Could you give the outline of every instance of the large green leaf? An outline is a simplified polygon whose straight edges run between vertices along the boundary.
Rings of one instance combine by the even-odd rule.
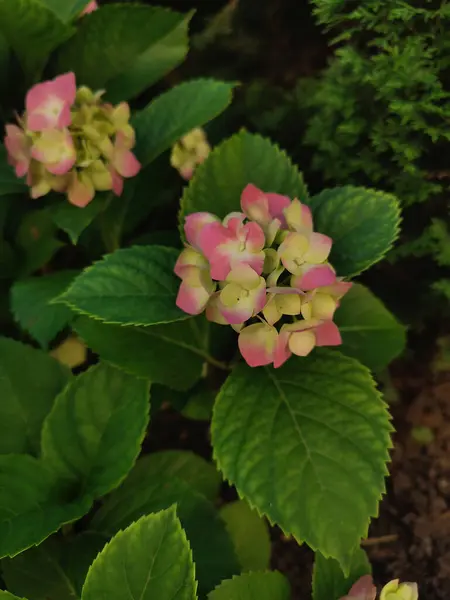
[[[256,369],[241,364],[229,377],[220,391],[214,410],[212,425],[212,438],[215,457],[225,477],[236,486],[240,495],[285,531],[328,557],[335,557],[347,570],[351,553],[361,538],[367,534],[369,519],[377,514],[379,501],[384,490],[384,480],[391,442],[389,414],[367,369],[359,363],[334,351],[317,350],[307,358],[291,358],[281,369],[263,368]]]
[[[286,578],[279,572],[255,572],[253,573],[247,573],[222,582],[219,586],[208,595],[208,600],[290,600],[291,597],[289,584]]]
[[[204,496],[212,502],[216,500],[222,480],[220,474],[217,470],[214,465],[192,452],[184,450],[167,450],[151,454],[146,459],[146,473],[152,471],[156,474],[163,473],[168,476],[178,478],[186,482],[190,487]]]
[[[66,303],[75,311],[112,324],[133,325],[152,325],[186,319],[188,316],[175,306],[180,281],[173,273],[174,266],[179,253],[176,249],[159,246],[137,246],[131,248],[117,250],[81,273],[65,293],[60,297],[60,301]]]
[[[73,583],[61,563],[61,545],[53,536],[41,544],[26,551],[11,559],[7,558],[2,561],[1,566],[3,578],[9,590],[21,596],[25,596],[30,600],[75,600],[79,597]]]
[[[199,79],[183,83],[162,94],[153,101],[133,118],[133,123],[137,136],[136,153],[142,164],[146,165],[166,150],[185,134],[194,128],[199,127],[211,120],[224,111],[231,101],[234,84],[208,79]]]
[[[205,352],[202,331],[207,325],[204,319],[188,319],[184,321],[149,327],[126,327],[102,323],[82,316],[75,322],[75,330],[88,346],[104,360],[132,374],[149,379],[154,383],[158,383],[180,391],[188,390],[200,378],[205,360]]]
[[[373,370],[379,370],[385,367],[404,350],[406,342],[406,334],[405,327],[398,322],[377,297],[373,295],[371,291],[359,284],[355,284],[342,300],[335,316],[335,321],[341,332],[343,341],[342,352],[359,360]]]
[[[344,186],[331,189],[327,189],[310,199],[309,203],[313,209],[315,230],[330,236],[333,242],[330,260],[340,276],[354,276],[380,260],[391,248],[399,233],[400,214],[399,203],[396,197],[376,190],[350,186]]]
[[[24,598],[20,598],[4,590],[0,590],[0,600],[28,600]]]
[[[8,163],[7,158],[7,153],[4,145],[0,143],[0,196],[10,194],[25,192],[27,188],[23,180],[16,177],[14,170]],[[1,30],[1,23],[0,28]]]
[[[152,7],[154,14],[147,34],[148,48],[136,61],[130,68],[108,82],[106,98],[111,102],[116,103],[134,97],[153,84],[184,60],[189,48],[188,27],[194,12],[186,15],[158,7]]]
[[[82,208],[73,205],[68,202],[66,198],[60,195],[58,201],[50,207],[49,212],[55,225],[64,231],[68,234],[73,244],[76,245],[81,234],[92,222],[109,204],[111,197],[111,193],[97,193],[92,201],[86,207]]]
[[[177,513],[185,530],[192,549],[201,592],[206,593],[223,579],[231,576],[239,571],[239,567],[231,540],[227,532],[225,524],[211,502],[192,488],[185,482],[169,473],[165,473],[163,464],[154,461],[152,455],[148,455],[139,461],[121,487],[111,494],[94,517],[91,525],[93,529],[110,535],[125,527],[143,515],[167,508],[174,504],[177,504]]]
[[[67,306],[59,304],[49,304],[49,302],[61,294],[67,288],[79,271],[67,270],[48,275],[16,281],[11,288],[11,309],[17,322],[26,331],[45,349],[58,333],[70,322],[73,313]]]
[[[33,79],[39,75],[48,58],[49,54],[60,44],[68,39],[75,30],[58,19],[54,12],[39,0],[0,0],[0,31],[5,37],[17,55],[26,73]]]
[[[59,50],[57,64],[61,72],[74,71],[79,84],[86,85],[94,89],[109,88],[108,82],[112,81],[115,100],[124,100],[137,94],[155,81],[154,77],[161,75],[179,62],[187,51],[187,42],[185,38],[181,54],[179,48],[175,50],[175,62],[170,64],[168,56],[163,58],[165,64],[158,65],[161,49],[156,46],[163,43],[185,18],[184,15],[160,8],[134,3],[124,3],[105,6],[84,18],[80,23],[76,34]],[[119,96],[120,84],[125,86]],[[150,59],[155,63],[149,67]]]
[[[243,571],[255,571],[268,569],[269,567],[271,552],[271,543],[268,528],[264,520],[253,510],[249,506],[245,500],[240,500],[225,505],[221,510],[220,514],[227,524],[227,528],[234,543],[236,552],[240,562]]]
[[[196,169],[194,176],[185,190],[182,200],[181,216],[198,211],[209,211],[223,218],[231,211],[240,211],[240,196],[246,185],[252,183],[266,192],[274,192],[287,195],[292,198],[296,197],[303,202],[307,196],[307,190],[301,174],[286,154],[268,139],[242,130],[216,147],[206,161]]]
[[[44,352],[10,339],[0,337],[0,454],[19,453],[29,453],[38,454],[40,446],[40,440],[42,424],[53,405],[55,398],[67,384],[70,376],[69,370]]]
[[[0,557],[13,556],[33,546],[38,544],[65,524],[82,517],[90,508],[93,500],[89,497],[80,495],[76,502],[68,502],[62,497],[59,482],[55,481],[54,474],[41,462],[28,455],[9,454],[0,456]]]
[[[125,530],[118,533],[94,561],[88,573],[82,593],[82,600],[123,600],[127,597],[143,600],[196,600],[195,569],[189,544],[179,521],[176,516],[175,509],[171,509],[143,517]]]
[[[148,424],[149,402],[149,384],[145,381],[126,374],[110,366],[98,364],[76,378],[72,382],[57,398],[53,409],[45,421],[42,434],[42,456],[45,461],[60,478],[77,484],[83,491],[96,497],[104,495],[119,485],[133,465],[140,451],[143,438]]]
[[[316,553],[313,574],[313,600],[339,600],[347,594],[354,583],[362,576],[371,573],[371,567],[366,554],[358,545],[354,550],[350,560],[349,569],[349,575],[345,576],[338,562],[331,558],[326,559],[320,553]]]
[[[91,0],[40,0],[53,11],[60,20],[66,23],[70,21],[75,17],[79,16],[84,8],[85,8],[90,1]]]

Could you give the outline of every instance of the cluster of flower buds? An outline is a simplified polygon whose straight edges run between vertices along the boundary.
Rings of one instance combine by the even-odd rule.
[[[185,180],[190,180],[197,166],[203,162],[211,152],[211,148],[206,137],[204,130],[201,128],[195,128],[179,140],[172,148],[170,159],[171,166],[175,168]]]
[[[311,210],[298,200],[274,193],[264,193],[250,183],[241,194],[241,212],[230,213],[223,221],[210,213],[202,212],[190,214],[186,218],[184,230],[188,245],[181,253],[175,265],[175,273],[182,280],[177,298],[177,306],[192,316],[206,311],[206,319],[221,324],[230,324],[239,334],[238,342],[241,354],[251,367],[273,364],[276,369],[292,355],[307,356],[315,346],[332,346],[341,344],[341,336],[332,318],[340,300],[352,285],[337,277],[335,271],[327,261],[333,241],[327,236],[314,231]],[[274,325],[282,323],[279,329]]]
[[[52,190],[67,193],[69,202],[83,208],[94,198],[95,192],[111,190],[117,195],[121,195],[123,187],[123,177],[134,177],[140,171],[140,164],[131,151],[135,144],[135,133],[129,122],[130,112],[128,104],[124,102],[116,106],[101,102],[102,92],[93,93],[89,88],[81,87],[77,90],[74,73],[67,73],[52,80],[37,84],[26,95],[26,111],[18,120],[18,125],[10,124],[6,126],[5,146],[8,152],[9,162],[13,166],[18,177],[26,176],[32,198],[44,196]]]
[[[417,584],[409,582],[401,583],[397,579],[391,581],[382,588],[380,595],[379,600],[418,600],[419,597]],[[352,587],[349,594],[339,600],[376,600],[377,593],[376,588],[370,575],[365,575],[358,580]]]

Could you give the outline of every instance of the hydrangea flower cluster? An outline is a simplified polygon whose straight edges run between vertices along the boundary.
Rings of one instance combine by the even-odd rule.
[[[402,583],[397,579],[391,581],[382,588],[380,595],[379,600],[418,600],[419,596],[417,583],[408,582]],[[376,600],[377,592],[371,575],[365,575],[358,580],[352,587],[348,594],[339,600]]]
[[[195,128],[180,139],[172,148],[170,159],[171,166],[175,168],[185,180],[190,180],[197,166],[203,162],[211,152],[211,148],[206,137],[204,130],[201,128]]]
[[[123,177],[134,177],[139,171],[141,166],[131,150],[135,144],[135,133],[129,122],[131,108],[124,102],[116,106],[101,102],[102,92],[93,92],[87,87],[77,88],[74,73],[67,73],[52,80],[39,83],[30,89],[26,97],[26,109],[22,117],[18,117],[18,125],[6,124],[6,136],[4,140],[10,162],[18,177],[26,176],[32,198],[44,196],[52,190],[67,193],[69,202],[83,208],[94,198],[95,192],[111,190],[119,197],[123,191]]]
[[[341,344],[341,336],[332,318],[340,300],[352,284],[341,280],[327,260],[332,246],[332,240],[327,236],[313,231],[313,221],[310,209],[298,200],[274,193],[265,193],[250,183],[241,194],[241,212],[230,213],[222,221],[214,215],[206,212],[193,213],[186,217],[184,229],[188,245],[181,253],[175,265],[175,274],[182,279],[176,303],[179,308],[192,316],[206,311],[206,318],[212,322],[231,325],[239,334],[238,344],[242,355],[248,364],[253,367],[271,364],[277,369],[292,355],[307,356],[315,346],[332,346]]]

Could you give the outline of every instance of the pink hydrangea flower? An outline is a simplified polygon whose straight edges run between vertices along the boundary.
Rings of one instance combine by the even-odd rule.
[[[75,75],[72,72],[59,76],[52,80],[37,84],[30,89],[26,97],[26,126],[31,131],[40,131],[52,128],[63,128],[68,127],[71,123],[71,114],[70,109],[75,100],[76,92]]]
[[[237,213],[232,215],[222,223],[214,222],[206,224],[202,229],[199,235],[199,244],[204,254],[210,262],[212,279],[224,280],[232,269],[239,265],[249,265],[258,275],[262,274],[265,256],[263,249],[265,244],[265,236],[261,227],[255,222],[244,223],[245,215]]]
[[[118,196],[122,195],[123,187],[123,178],[128,178],[136,176],[139,172],[141,168],[141,165],[129,148],[135,143],[130,141],[123,133],[119,131],[116,136],[115,142],[112,153],[110,164],[113,186],[113,192]]]
[[[337,277],[334,268],[327,262],[332,243],[329,237],[313,231],[313,221],[310,209],[298,201],[273,193],[264,193],[253,185],[247,185],[241,196],[241,212],[232,212],[221,221],[216,215],[205,212],[191,214],[186,219],[184,228],[188,246],[181,252],[174,271],[182,280],[176,305],[190,314],[198,314],[204,310],[208,320],[224,325],[229,325],[239,333],[238,344],[244,360],[253,367],[273,364],[278,369],[293,354],[306,357],[316,346],[335,346],[342,343],[339,330],[332,320],[340,299],[352,285]],[[275,325],[280,321],[283,322],[278,330]]]
[[[347,595],[341,598],[340,600],[375,600],[376,596],[376,588],[373,583],[372,575],[365,575],[358,580],[352,587]]]
[[[80,17],[91,13],[99,9],[99,7],[96,1],[97,0],[91,0],[93,1],[89,2],[82,12],[81,11]]]
[[[17,177],[22,177],[26,175],[29,168],[31,157],[31,143],[22,129],[15,125],[9,125],[11,124],[5,126],[6,134],[4,140],[5,146],[8,153],[8,159],[10,164],[14,167]]]

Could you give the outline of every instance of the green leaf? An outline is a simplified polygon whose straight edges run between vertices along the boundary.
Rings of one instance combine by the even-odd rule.
[[[38,544],[65,524],[80,518],[91,508],[92,500],[89,496],[79,497],[76,502],[67,502],[61,495],[59,483],[55,481],[53,473],[41,462],[28,455],[9,454],[0,456],[0,559],[9,556],[14,556],[30,547]]]
[[[18,232],[17,239],[17,244],[21,250],[22,256],[21,266],[19,275],[24,277],[34,272],[49,262],[57,251],[64,245],[56,237],[57,230],[52,221],[50,212],[45,209],[28,212],[21,222]]]
[[[340,567],[338,562],[332,558],[326,559],[320,553],[316,553],[313,574],[313,600],[339,600],[348,593],[353,584],[364,575],[371,573],[371,567],[366,554],[364,550],[357,546],[354,550],[350,560],[349,569],[349,575],[346,577]]]
[[[238,557],[243,571],[255,571],[268,569],[269,567],[271,552],[271,543],[268,528],[264,520],[253,510],[249,506],[245,500],[240,500],[225,505],[221,510],[220,513],[227,525],[228,531],[234,543],[236,552]]]
[[[17,178],[13,169],[8,163],[7,158],[7,152],[4,145],[0,143],[0,196],[10,194],[21,193],[26,191],[27,187],[22,179]],[[1,30],[1,23],[0,28]]]
[[[50,213],[55,225],[64,231],[68,234],[73,244],[76,245],[81,234],[101,212],[105,210],[109,203],[111,198],[110,193],[98,193],[90,203],[86,207],[82,208],[70,204],[65,198],[61,196],[58,202],[51,206]]]
[[[28,453],[39,454],[41,430],[43,422],[53,405],[55,398],[67,384],[71,372],[65,367],[45,353],[10,339],[0,337],[0,454],[19,453]]]
[[[126,327],[102,323],[86,317],[80,317],[75,324],[75,331],[93,351],[99,354],[102,359],[132,374],[180,391],[189,390],[201,376],[205,358],[205,350],[203,350],[202,329],[207,322],[203,319],[188,319],[184,321],[149,327]]]
[[[108,536],[89,531],[86,531],[78,535],[69,539],[64,550],[62,561],[62,565],[64,569],[73,583],[77,593],[77,598],[81,597],[81,591],[90,567],[94,560],[109,540]]]
[[[380,260],[389,251],[399,234],[400,214],[399,204],[396,197],[376,190],[350,186],[345,186],[325,190],[310,199],[309,203],[313,209],[315,230],[331,237],[333,241],[333,245],[330,257],[330,261],[340,276],[354,276]]]
[[[119,532],[94,561],[89,571],[82,593],[82,600],[122,600],[128,596],[142,600],[196,600],[195,569],[189,544],[179,521],[176,516],[175,509],[171,509],[143,517],[124,531]]]
[[[81,14],[81,13],[90,1],[91,0],[40,0],[47,6],[52,10],[59,19],[65,23],[70,21]]]
[[[23,330],[27,331],[45,350],[54,338],[71,320],[73,312],[66,306],[48,303],[58,296],[67,288],[79,271],[67,270],[48,275],[16,281],[11,288],[11,308],[15,319]]]
[[[3,578],[9,590],[21,596],[25,596],[30,600],[75,600],[79,597],[73,583],[61,564],[61,544],[58,544],[58,540],[52,537],[36,547],[32,548],[11,559],[6,557],[1,563]]]
[[[57,46],[73,35],[74,29],[60,21],[54,13],[39,0],[0,0],[0,31],[5,37],[17,55],[25,71],[32,80],[38,77],[50,54]]]
[[[94,530],[111,535],[146,514],[177,505],[177,513],[191,545],[201,593],[206,593],[222,580],[240,571],[231,540],[226,530],[225,524],[211,502],[192,488],[184,481],[163,470],[163,465],[158,461],[154,462],[151,454],[139,460],[122,486],[110,495],[94,517],[91,525]]]
[[[0,590],[0,600],[27,600],[24,598],[20,598],[4,590]]]
[[[240,575],[230,580],[224,581],[214,590],[208,596],[208,600],[290,600],[291,596],[289,583],[285,577],[279,572],[256,572]]]
[[[142,442],[148,423],[149,401],[149,384],[143,380],[135,378],[107,365],[99,364],[75,378],[72,382],[57,398],[53,409],[45,421],[42,434],[42,456],[53,472],[61,478],[77,484],[83,491],[96,497],[104,495],[119,485],[133,465],[140,451]]]
[[[113,104],[136,96],[157,81],[183,61],[189,49],[188,29],[189,23],[194,13],[192,12],[186,15],[158,7],[152,7],[154,14],[146,34],[148,47],[130,68],[108,82],[106,97]]]
[[[180,280],[172,273],[179,253],[176,249],[159,246],[138,246],[130,248],[117,250],[81,273],[66,292],[60,297],[60,301],[66,303],[75,311],[112,324],[133,325],[152,325],[186,319],[188,316],[175,306]]]
[[[240,198],[243,190],[247,184],[252,183],[264,191],[280,193],[304,201],[307,196],[307,190],[301,174],[284,151],[267,139],[242,130],[216,147],[205,162],[197,168],[194,175],[184,193],[181,205],[181,217],[196,211],[207,211],[212,212],[222,218],[232,211],[240,211]]]
[[[191,488],[204,496],[211,501],[215,501],[218,495],[220,486],[222,481],[221,476],[213,464],[207,462],[206,460],[190,451],[180,450],[168,450],[151,454],[146,459],[146,468],[147,472],[152,471],[156,474],[163,473],[169,477],[177,478],[186,482]]]
[[[185,134],[194,128],[199,127],[213,119],[227,108],[231,101],[234,84],[227,83],[210,79],[199,79],[183,83],[162,94],[153,101],[133,118],[133,124],[137,134],[136,154],[141,163],[145,166],[170,147]]]
[[[354,284],[350,290],[342,299],[335,316],[335,321],[341,331],[343,342],[341,349],[346,355],[356,358],[373,370],[379,370],[385,367],[404,350],[406,343],[406,330],[386,308],[383,304],[370,290],[359,284]]]
[[[104,6],[81,20],[76,34],[60,49],[57,59],[58,68],[60,72],[74,71],[79,84],[86,85],[94,89],[109,88],[109,81],[113,86],[113,97],[119,100],[125,100],[137,94],[163,74],[182,60],[187,50],[186,31],[184,36],[182,49],[170,45],[170,37],[174,35],[174,30],[186,19],[184,15],[161,8],[135,4],[123,3]],[[164,64],[160,63],[160,53],[165,41],[169,44],[168,49],[172,53],[172,63],[169,56],[163,58]],[[179,35],[173,40],[179,45],[180,41]],[[119,95],[120,84],[126,86]]]
[[[278,370],[266,368],[255,369],[242,364],[231,374],[220,391],[215,407],[212,424],[212,439],[215,458],[226,479],[236,485],[239,495],[300,542],[305,542],[314,549],[337,559],[346,571],[349,566],[350,554],[361,538],[367,535],[369,519],[377,514],[379,501],[385,489],[384,480],[391,442],[389,414],[367,369],[356,361],[331,350],[317,350],[306,358],[292,359]]]

